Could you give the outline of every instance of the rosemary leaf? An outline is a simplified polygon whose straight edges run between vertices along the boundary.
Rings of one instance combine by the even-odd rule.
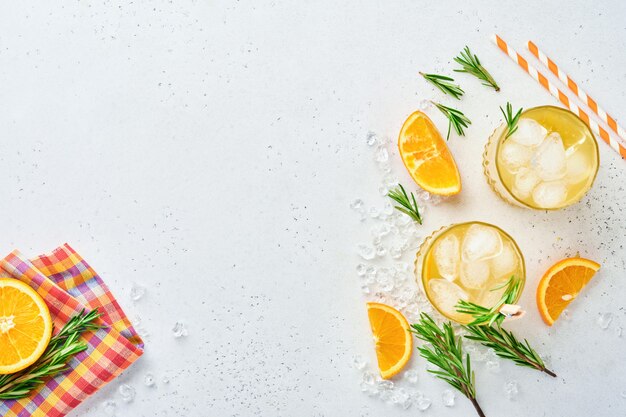
[[[521,290],[521,280],[513,276],[502,286],[491,289],[494,291],[506,287],[501,299],[490,309],[461,299],[455,309],[460,313],[473,315],[474,321],[462,327],[470,334],[464,336],[470,340],[476,341],[491,349],[500,357],[511,360],[518,365],[537,369],[554,377],[557,375],[548,369],[542,359],[530,345],[528,341],[520,342],[513,333],[501,327],[505,316],[498,311],[505,304],[513,304],[518,297]]]
[[[509,280],[504,284],[494,288],[490,291],[496,291],[506,287],[506,289],[498,302],[492,308],[487,308],[471,302],[460,300],[456,306],[456,310],[460,313],[472,315],[474,319],[469,325],[481,325],[486,323],[490,325],[494,323],[501,323],[505,317],[499,310],[505,304],[512,304],[518,299],[521,288],[521,280],[512,275]]]
[[[96,309],[88,313],[84,311],[71,318],[59,332],[59,333],[52,337],[44,353],[34,364],[23,370],[13,374],[0,375],[0,400],[18,399],[26,397],[36,388],[47,379],[53,377],[59,373],[65,371],[70,360],[74,355],[87,349],[87,345],[79,340],[84,332],[95,331],[101,327],[94,322],[101,316]]]
[[[430,316],[425,313],[421,313],[419,322],[411,325],[411,332],[415,334],[417,338],[429,344],[418,348],[421,356],[439,369],[428,371],[458,390],[471,401],[480,417],[485,416],[476,399],[475,377],[471,365],[469,354],[463,354],[462,339],[456,336],[450,322],[444,323],[442,327],[438,326]]]
[[[506,112],[501,106],[500,109],[504,117],[507,124],[507,133],[505,139],[512,135],[518,128],[517,124],[524,108],[520,108],[514,115],[511,103],[507,102],[506,107]]]
[[[455,98],[460,100],[460,97],[464,94],[464,90],[457,84],[454,84],[454,79],[450,77],[445,76],[436,74],[428,74],[420,72],[420,76],[421,75],[429,82],[446,94],[453,96]]]
[[[410,199],[402,185],[398,183],[398,187],[393,189],[388,192],[388,197],[390,198],[400,205],[394,206],[396,209],[407,215],[417,222],[421,225],[424,222],[419,211],[419,207],[416,201],[415,197],[411,191],[410,195]]]
[[[446,140],[448,140],[450,135],[451,128],[455,128],[454,129],[459,136],[464,136],[464,131],[463,129],[468,127],[472,122],[460,111],[456,109],[431,101],[449,120],[448,130]]]
[[[483,85],[494,88],[496,92],[500,90],[500,88],[493,77],[491,75],[481,64],[479,58],[474,54],[472,54],[468,46],[465,47],[458,56],[454,58],[454,61],[461,65],[462,69],[455,69],[454,72],[463,72],[468,73],[483,81]]]
[[[534,349],[530,345],[526,338],[522,344],[512,332],[502,328],[500,324],[495,325],[468,325],[463,327],[470,333],[464,337],[470,340],[478,341],[483,345],[493,349],[497,356],[502,358],[511,360],[518,365],[535,369],[544,372],[553,377],[557,377],[555,373],[547,368],[544,362]]]

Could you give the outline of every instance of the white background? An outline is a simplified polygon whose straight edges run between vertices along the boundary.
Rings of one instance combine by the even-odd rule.
[[[415,408],[405,412],[359,392],[360,373],[349,364],[354,353],[373,357],[369,328],[355,270],[357,244],[368,240],[369,229],[348,206],[357,197],[369,204],[383,204],[377,190],[380,178],[364,139],[369,130],[395,138],[403,121],[427,97],[449,102],[417,76],[418,70],[451,73],[451,59],[468,43],[503,87],[497,94],[466,75],[457,76],[469,94],[457,105],[473,120],[465,138],[454,135],[448,142],[461,171],[463,194],[428,210],[424,233],[458,220],[490,220],[515,236],[527,259],[528,279],[522,302],[530,313],[512,328],[529,337],[538,350],[550,354],[558,380],[505,363],[498,375],[477,366],[478,395],[487,416],[626,416],[625,337],[617,337],[617,327],[626,327],[624,162],[601,143],[601,167],[595,186],[579,205],[550,214],[508,207],[490,191],[481,172],[480,157],[485,140],[501,119],[498,107],[508,101],[523,107],[556,102],[489,42],[489,34],[497,32],[519,49],[532,38],[624,124],[626,96],[626,3],[619,1],[518,2],[505,5],[495,2],[394,1],[175,1],[77,1],[3,2],[0,6],[0,134],[2,253],[17,248],[33,256],[67,241],[101,274],[146,337],[146,354],[123,376],[83,404],[72,416],[101,417],[105,400],[118,401],[117,416],[399,416],[420,414]],[[552,262],[578,252],[601,263],[602,270],[571,307],[571,317],[547,329],[535,309],[534,293],[539,277]],[[474,412],[462,397],[452,409],[441,406],[442,383],[423,373],[419,388],[433,399],[430,416],[471,416]],[[116,390],[122,381],[138,389],[134,403],[122,404]],[[504,397],[503,384],[512,378],[520,382],[520,395],[513,403]],[[187,339],[173,339],[171,327],[182,319],[190,330]],[[148,288],[146,296],[133,304],[129,295],[133,281]],[[610,312],[615,316],[607,331],[597,325],[598,314]],[[157,377],[157,387],[145,387],[142,380],[149,371]],[[414,367],[424,370],[424,361],[415,355]],[[443,131],[445,120],[431,112]],[[402,173],[397,157],[393,167]]]

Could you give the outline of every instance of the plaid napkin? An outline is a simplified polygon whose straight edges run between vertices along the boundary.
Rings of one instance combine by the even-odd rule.
[[[90,395],[117,376],[143,354],[143,343],[119,305],[103,281],[96,273],[69,245],[65,244],[48,255],[43,255],[31,260],[26,259],[18,250],[13,252],[0,261],[0,276],[17,278],[31,286],[44,298],[48,306],[57,332],[71,317],[84,310],[89,311],[97,308],[102,315],[101,320],[107,327],[86,335],[87,350],[76,355],[69,364],[69,370],[48,381],[28,397],[20,400],[0,401],[0,416],[9,417],[63,417]]]

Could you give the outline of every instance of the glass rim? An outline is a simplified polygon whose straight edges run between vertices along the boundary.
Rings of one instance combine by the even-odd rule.
[[[420,279],[422,288],[427,299],[437,312],[446,318],[456,323],[465,324],[449,316],[438,308],[431,298],[426,288],[425,275],[424,273],[427,257],[434,245],[444,234],[457,227],[476,224],[495,228],[512,242],[513,246],[520,258],[522,274],[521,279],[521,288],[514,302],[519,301],[525,287],[526,277],[525,259],[521,250],[514,238],[500,227],[490,223],[477,220],[475,221],[470,221],[455,223],[440,228],[432,232],[424,241],[422,245],[426,244],[427,240],[431,240],[424,249],[423,256],[421,263]],[[419,255],[422,251],[422,246],[418,251],[418,257],[414,263],[417,268]]]
[[[494,162],[499,181],[508,193],[516,202],[525,207],[537,210],[551,210],[549,211],[559,210],[577,203],[587,194],[592,187],[594,183],[598,173],[600,162],[599,147],[595,136],[587,124],[577,115],[568,109],[552,105],[542,105],[526,109],[522,113],[520,117],[530,111],[545,108],[547,108],[567,113],[579,120],[590,135],[593,140],[593,144],[596,156],[596,163],[595,169],[590,181],[584,191],[574,200],[558,207],[548,208],[540,207],[524,202],[516,196],[503,180],[500,169],[500,165],[498,162],[498,156],[500,151],[500,147],[503,141],[502,138],[506,131],[504,128],[497,138]],[[496,130],[502,127],[504,124],[503,122]]]

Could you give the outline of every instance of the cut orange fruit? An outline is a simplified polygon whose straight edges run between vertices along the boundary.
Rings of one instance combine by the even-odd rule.
[[[48,308],[44,301],[33,288],[19,280],[11,278],[1,278],[0,283],[0,374],[8,374],[17,372],[33,364],[44,352],[50,340],[52,331],[52,322]]]
[[[537,303],[539,311],[545,323],[551,326],[567,306],[577,297],[579,293],[591,279],[600,268],[599,264],[591,260],[578,257],[574,257],[561,260],[549,269],[544,275],[539,283],[537,290]]]
[[[409,324],[403,315],[397,310],[385,304],[371,302],[367,303],[368,313],[370,323],[374,337],[378,365],[382,379],[388,379],[399,373],[409,360],[412,353],[412,336],[409,330]]]
[[[410,115],[403,125],[398,140],[399,151],[405,166],[416,183],[425,190],[431,193],[441,195],[452,195],[461,192],[461,179],[455,162],[443,138],[431,120],[423,112],[417,111]]]

